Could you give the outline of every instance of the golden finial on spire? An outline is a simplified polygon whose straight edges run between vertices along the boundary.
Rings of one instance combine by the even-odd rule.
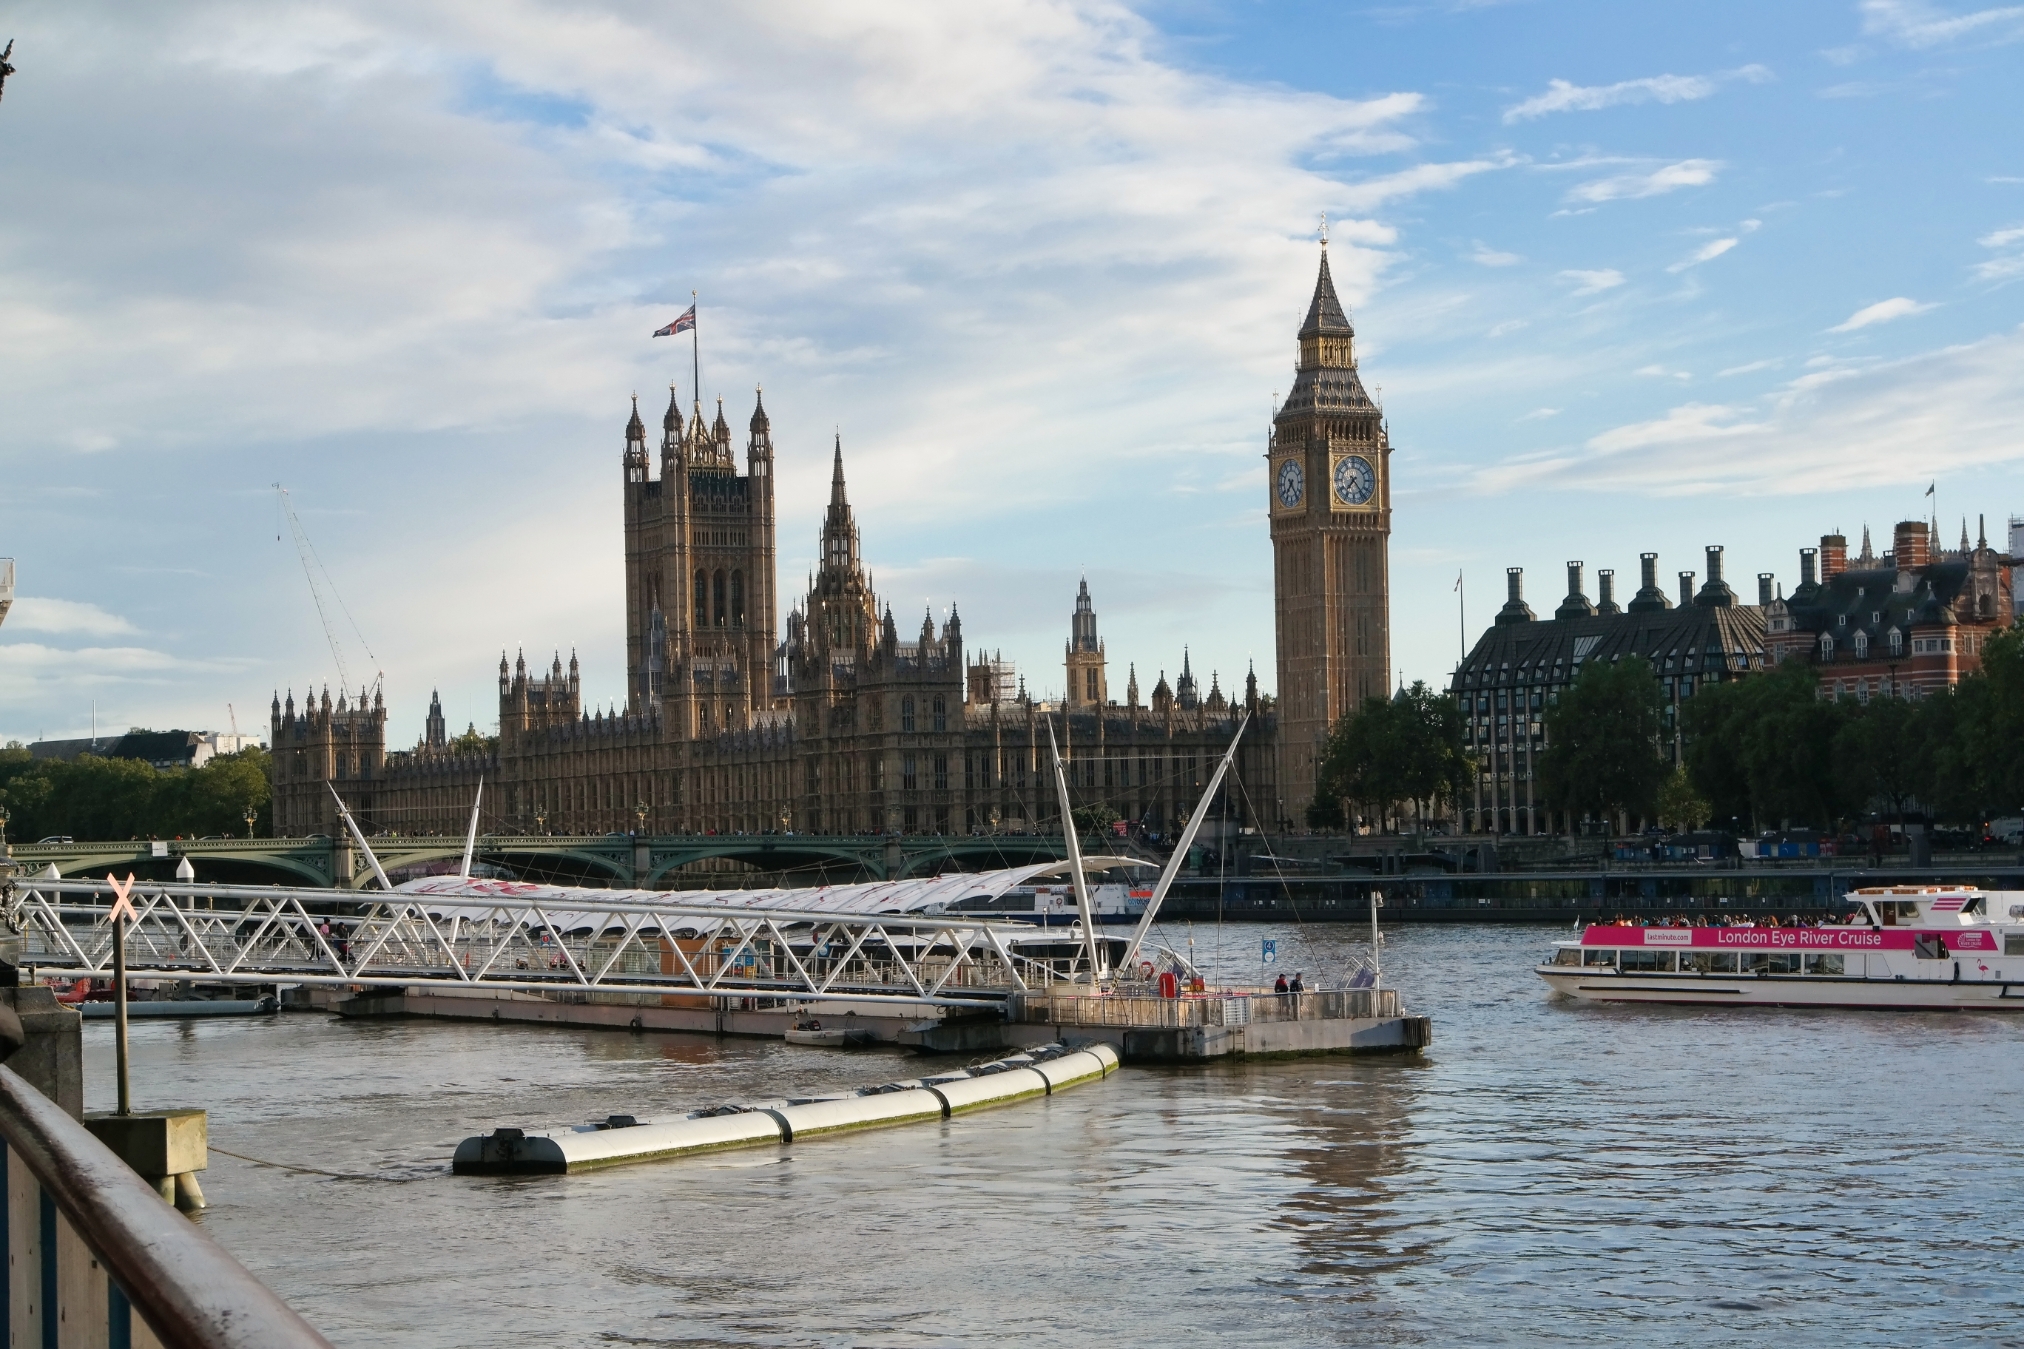
[[[1320,215],[1319,238],[1321,246],[1325,248],[1328,243],[1328,229],[1326,213],[1324,212]]]

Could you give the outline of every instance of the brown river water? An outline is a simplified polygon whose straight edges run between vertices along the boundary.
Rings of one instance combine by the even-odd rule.
[[[203,1226],[341,1346],[1229,1344],[2024,1345],[2024,1018],[1992,1015],[1586,1007],[1551,1000],[1532,970],[1558,928],[1411,927],[1386,934],[1385,975],[1435,1027],[1424,1057],[1338,1058],[1123,1070],[1105,1082],[951,1122],[560,1178],[457,1178],[447,1164],[458,1140],[502,1124],[541,1126],[851,1086],[920,1073],[922,1061],[884,1050],[847,1053],[753,1041],[415,1022],[343,1022],[323,1015],[133,1026],[136,1104],[208,1108],[213,1146],[282,1167],[212,1153]],[[1254,980],[1262,937],[1278,940],[1281,969],[1323,980],[1368,939],[1351,926],[1195,928],[1197,958]],[[86,1027],[88,1101],[108,1109],[113,1092],[110,1025]]]

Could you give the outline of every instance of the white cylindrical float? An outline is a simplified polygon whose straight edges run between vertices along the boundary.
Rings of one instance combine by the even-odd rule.
[[[899,1090],[792,1104],[767,1111],[781,1123],[789,1143],[831,1133],[941,1118],[945,1112],[942,1098],[933,1092],[916,1087]]]
[[[953,1115],[971,1110],[1006,1104],[1047,1094],[1050,1088],[1047,1079],[1031,1067],[1020,1068],[984,1076],[958,1076],[928,1080],[927,1089],[941,1099],[948,1114]]]

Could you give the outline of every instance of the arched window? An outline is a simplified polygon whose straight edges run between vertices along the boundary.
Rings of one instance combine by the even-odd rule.
[[[707,603],[708,599],[708,581],[706,572],[700,569],[695,572],[694,583],[694,599],[695,623],[697,627],[706,627],[709,623]]]
[[[713,575],[713,613],[715,625],[721,627],[725,624],[727,605],[727,587],[726,576],[723,570],[719,569]]]
[[[934,731],[942,732],[947,730],[947,720],[945,699],[941,696],[933,698],[932,711],[932,726]]]
[[[912,696],[903,697],[901,704],[901,731],[907,733],[915,732],[915,705]]]
[[[743,575],[741,570],[734,570],[730,577],[730,624],[735,627],[742,627],[745,619],[745,603]]]
[[[1820,637],[1820,659],[1827,660],[1832,659],[1834,648],[1834,640],[1831,634],[1823,632]]]
[[[1866,659],[1868,652],[1868,637],[1866,632],[1858,630],[1854,637],[1854,652],[1857,659]]]
[[[1901,631],[1894,627],[1888,631],[1888,642],[1891,657],[1902,657],[1904,639]]]

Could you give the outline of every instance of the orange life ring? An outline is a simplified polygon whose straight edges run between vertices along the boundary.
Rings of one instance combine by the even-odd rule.
[[[1152,978],[1155,972],[1155,967],[1152,961],[1146,960],[1141,960],[1140,967],[1141,978],[1148,979]]]

